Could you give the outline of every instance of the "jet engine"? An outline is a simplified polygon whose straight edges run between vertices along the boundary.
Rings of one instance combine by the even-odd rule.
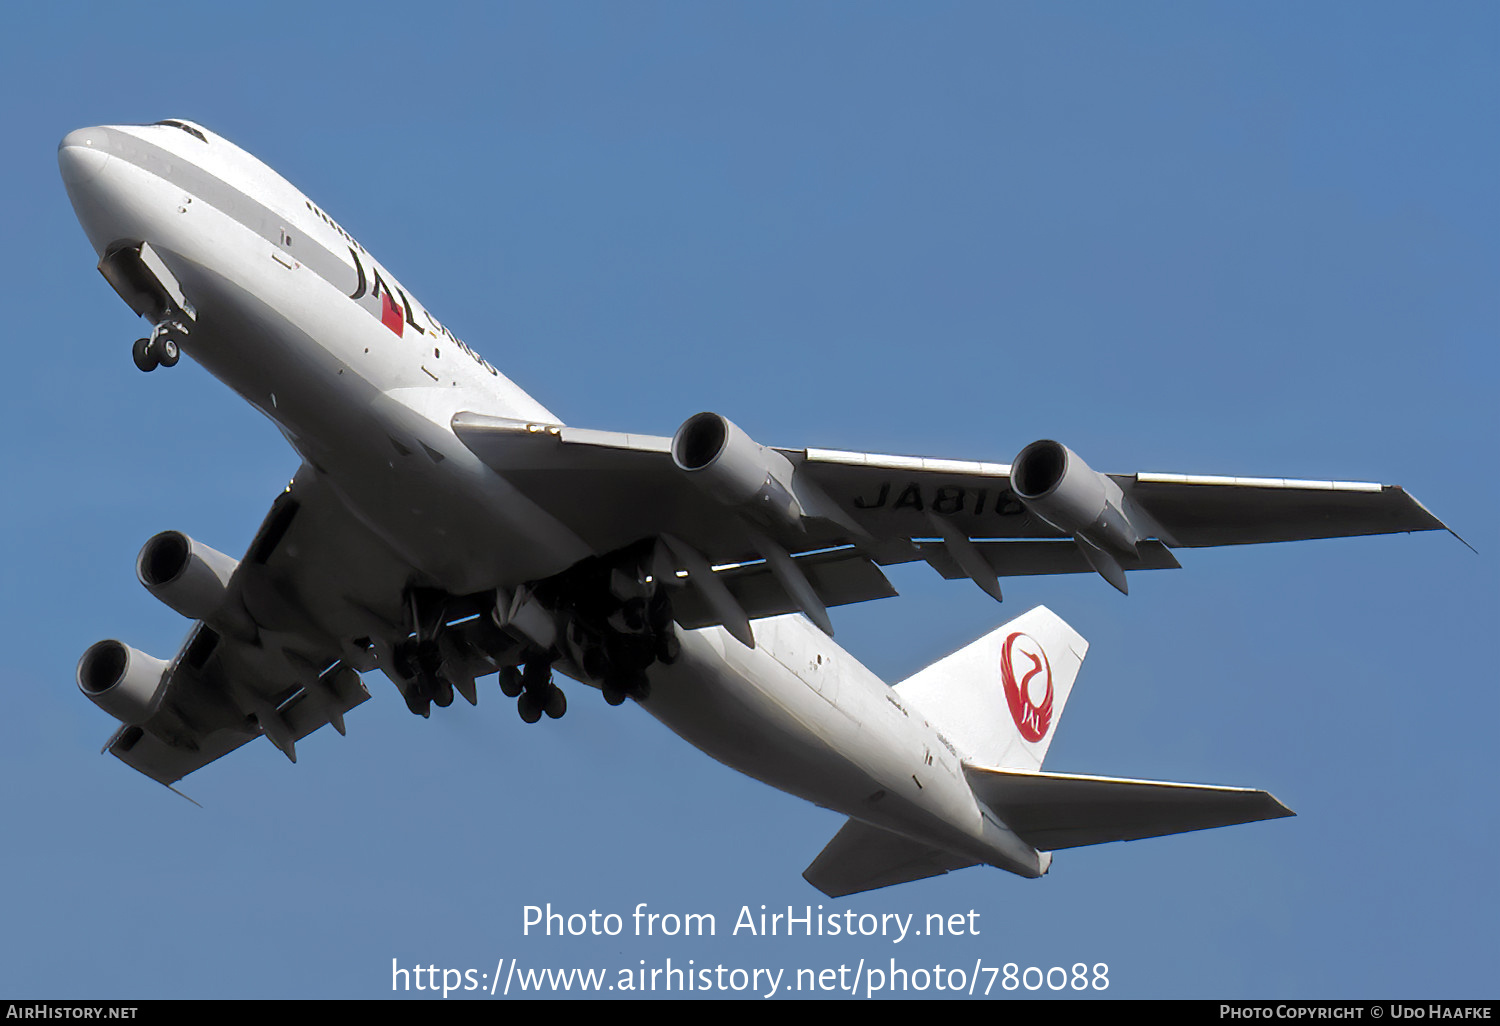
[[[769,521],[799,527],[805,512],[792,491],[793,466],[780,452],[755,442],[745,432],[722,416],[711,412],[702,412],[686,420],[673,436],[671,450],[675,466],[693,477],[709,494],[725,505],[756,512]]]
[[[192,620],[211,620],[222,610],[228,583],[238,565],[238,561],[194,540],[180,531],[164,531],[152,537],[141,549],[136,562],[137,577],[151,594],[182,615]]]
[[[164,685],[168,663],[141,652],[115,639],[97,642],[85,652],[78,664],[76,678],[81,691],[99,707],[125,724],[137,725],[147,720],[154,711]]]
[[[1011,488],[1030,511],[1050,525],[1075,538],[1081,536],[1095,545],[1125,553],[1133,553],[1144,536],[1129,516],[1129,505],[1118,483],[1106,475],[1096,472],[1066,446],[1051,440],[1039,440],[1025,447],[1012,463]]]

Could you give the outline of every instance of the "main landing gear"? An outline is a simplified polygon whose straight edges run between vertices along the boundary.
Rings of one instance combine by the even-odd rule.
[[[427,718],[433,705],[444,708],[452,704],[456,692],[471,704],[477,704],[476,678],[499,670],[500,689],[507,697],[516,698],[519,715],[526,723],[537,723],[543,715],[557,720],[567,711],[566,695],[552,680],[551,668],[555,653],[505,634],[491,616],[477,615],[471,599],[457,599],[434,591],[414,588],[406,595],[411,636],[393,647],[387,671],[401,691],[411,713]]]
[[[503,693],[509,697],[517,697],[518,713],[523,721],[530,724],[538,722],[544,714],[553,719],[560,718],[566,712],[567,704],[565,693],[551,680],[551,663],[544,658],[530,658],[523,668],[509,667],[500,672],[500,686]]]
[[[406,595],[408,637],[393,646],[387,668],[415,715],[430,716],[431,705],[448,706],[457,690],[472,704],[476,701],[475,678],[498,670],[501,692],[516,701],[518,714],[527,724],[561,717],[567,710],[567,697],[551,678],[554,662],[571,676],[600,689],[608,705],[619,706],[629,697],[643,703],[651,698],[650,667],[676,663],[683,652],[664,579],[676,572],[654,541],[646,540],[607,554],[583,560],[563,572],[512,591],[500,587],[493,595],[459,597],[413,586]]]
[[[472,705],[477,702],[474,677],[491,671],[490,650],[501,655],[507,640],[474,631],[485,625],[475,618],[468,629],[451,626],[448,596],[412,588],[406,596],[412,636],[394,647],[387,672],[398,685],[411,712],[427,718],[434,703],[443,709],[452,704],[456,690]]]
[[[616,707],[629,698],[648,701],[651,689],[646,671],[655,663],[674,664],[681,652],[668,595],[651,568],[660,561],[654,543],[647,540],[607,554],[583,560],[566,571],[534,585],[517,595],[507,616],[570,668],[568,672],[600,688],[607,703]]]
[[[134,344],[132,350],[133,361],[140,371],[149,372],[160,366],[170,368],[180,362],[180,338],[188,333],[186,327],[177,321],[165,319],[153,326],[151,337],[138,339]]]
[[[408,682],[403,695],[410,711],[425,718],[429,716],[432,703],[444,708],[452,704],[454,691],[451,681],[441,673],[443,658],[436,640],[430,638],[406,643],[396,648],[396,671]]]

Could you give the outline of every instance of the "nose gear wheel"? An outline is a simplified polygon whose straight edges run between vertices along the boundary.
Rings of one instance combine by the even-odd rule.
[[[182,323],[169,316],[153,324],[151,336],[137,340],[132,347],[132,358],[138,369],[144,372],[154,371],[158,366],[171,368],[179,362],[181,353],[181,338],[188,334],[188,328]]]

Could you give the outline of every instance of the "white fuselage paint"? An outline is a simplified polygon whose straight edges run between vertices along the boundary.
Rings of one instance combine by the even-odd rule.
[[[250,154],[206,130],[159,125],[82,128],[63,139],[58,156],[71,200],[93,247],[101,256],[118,242],[147,242],[174,274],[196,309],[197,320],[181,348],[275,423],[303,458],[331,484],[349,509],[434,586],[465,595],[547,577],[592,554],[580,539],[473,455],[451,430],[452,415],[464,410],[549,425],[562,422],[452,335],[363,248],[298,190]],[[679,633],[684,651],[677,663],[650,667],[651,696],[642,707],[709,756],[791,794],[958,854],[1027,876],[1041,875],[1049,861],[983,811],[937,729],[873,674],[799,615],[757,621],[753,650],[717,627]]]

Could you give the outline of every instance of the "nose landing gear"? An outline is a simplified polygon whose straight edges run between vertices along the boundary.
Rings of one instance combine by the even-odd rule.
[[[180,338],[188,333],[188,329],[180,322],[167,318],[154,325],[150,337],[138,339],[132,347],[132,357],[137,368],[144,372],[154,371],[158,366],[170,368],[178,363],[180,358]]]
[[[158,253],[146,242],[119,242],[99,262],[99,271],[136,314],[152,322],[150,337],[138,340],[133,346],[132,357],[138,369],[147,373],[159,366],[172,367],[179,361],[181,343],[198,317],[193,303],[185,296],[181,285]]]

